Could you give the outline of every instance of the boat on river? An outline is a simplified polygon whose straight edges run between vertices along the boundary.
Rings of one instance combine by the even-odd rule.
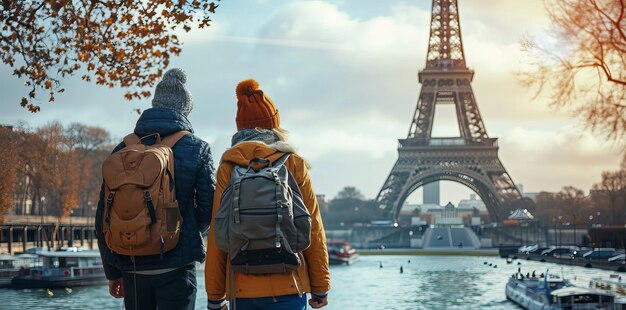
[[[351,264],[357,261],[359,257],[359,255],[356,249],[352,248],[349,242],[345,241],[336,241],[329,240],[327,243],[329,258],[329,264]]]
[[[506,297],[520,306],[525,309],[531,310],[590,309],[614,309],[614,295],[610,293],[591,288],[577,287],[573,285],[568,281],[555,275],[551,275],[546,272],[546,276],[525,276],[518,272],[511,277],[507,283],[505,291]]]
[[[20,268],[17,275],[11,279],[11,287],[20,288],[62,288],[93,285],[98,285],[107,283],[99,251],[87,250],[89,251],[44,251],[37,253],[38,258],[41,262],[39,266],[25,267]]]
[[[10,286],[13,277],[19,274],[20,269],[35,266],[38,260],[38,256],[33,254],[21,254],[17,255],[0,255],[0,287],[6,287]]]
[[[589,287],[598,290],[613,294],[615,297],[614,303],[615,305],[613,309],[626,310],[626,282],[622,281],[622,277],[616,274],[612,274],[608,279],[604,278],[594,278],[590,280]]]

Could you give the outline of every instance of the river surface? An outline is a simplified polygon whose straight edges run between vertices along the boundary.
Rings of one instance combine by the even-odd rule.
[[[361,256],[360,261],[350,266],[331,266],[331,276],[332,290],[329,296],[329,306],[323,308],[329,310],[372,309],[518,309],[515,305],[506,300],[504,293],[506,281],[519,267],[524,273],[536,270],[539,274],[550,267],[551,273],[563,274],[576,285],[587,287],[590,278],[601,276],[607,278],[612,273],[608,271],[528,261],[515,261],[510,265],[502,258],[492,257],[433,256]],[[122,309],[122,302],[109,296],[106,286],[75,288],[69,294],[64,290],[54,290],[52,298],[42,289],[17,290],[13,289],[0,289],[0,309]],[[204,278],[201,270],[198,274],[198,289],[196,309],[206,309],[206,295],[204,291]],[[488,264],[497,265],[496,269]],[[402,266],[403,273],[399,273]]]

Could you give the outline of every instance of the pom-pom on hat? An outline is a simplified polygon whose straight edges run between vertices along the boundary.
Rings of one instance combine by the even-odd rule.
[[[185,72],[178,68],[174,68],[167,71],[164,75],[162,80],[157,84],[154,97],[152,101],[152,106],[156,108],[167,108],[175,110],[187,117],[193,109],[192,98],[185,86],[187,79]]]
[[[253,79],[248,79],[238,83],[236,90],[238,108],[236,117],[237,129],[240,130],[250,128],[257,128],[272,129],[280,126],[280,117],[279,113],[271,99],[265,95],[263,91],[259,89],[259,84]]]

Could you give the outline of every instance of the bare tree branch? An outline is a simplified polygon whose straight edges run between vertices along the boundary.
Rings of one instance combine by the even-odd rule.
[[[524,50],[530,57],[530,69],[519,74],[521,85],[535,89],[535,99],[540,94],[548,91],[550,105],[560,108],[569,107],[583,120],[585,125],[593,132],[602,133],[608,138],[625,146],[626,142],[621,139],[626,133],[626,63],[626,27],[622,27],[626,13],[624,1],[620,0],[556,0],[545,3],[552,27],[549,34],[555,43],[540,43],[535,41],[522,43]]]

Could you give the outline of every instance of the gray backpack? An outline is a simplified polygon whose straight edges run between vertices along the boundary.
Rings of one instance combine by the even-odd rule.
[[[235,165],[228,187],[223,191],[218,212],[213,223],[215,232],[216,244],[223,251],[229,254],[232,270],[245,273],[256,274],[281,273],[295,270],[302,264],[297,253],[304,251],[310,246],[311,218],[302,198],[298,184],[284,164],[288,157],[288,152],[272,164],[266,158],[253,158],[247,167]],[[265,166],[257,170],[251,168],[263,163]]]

